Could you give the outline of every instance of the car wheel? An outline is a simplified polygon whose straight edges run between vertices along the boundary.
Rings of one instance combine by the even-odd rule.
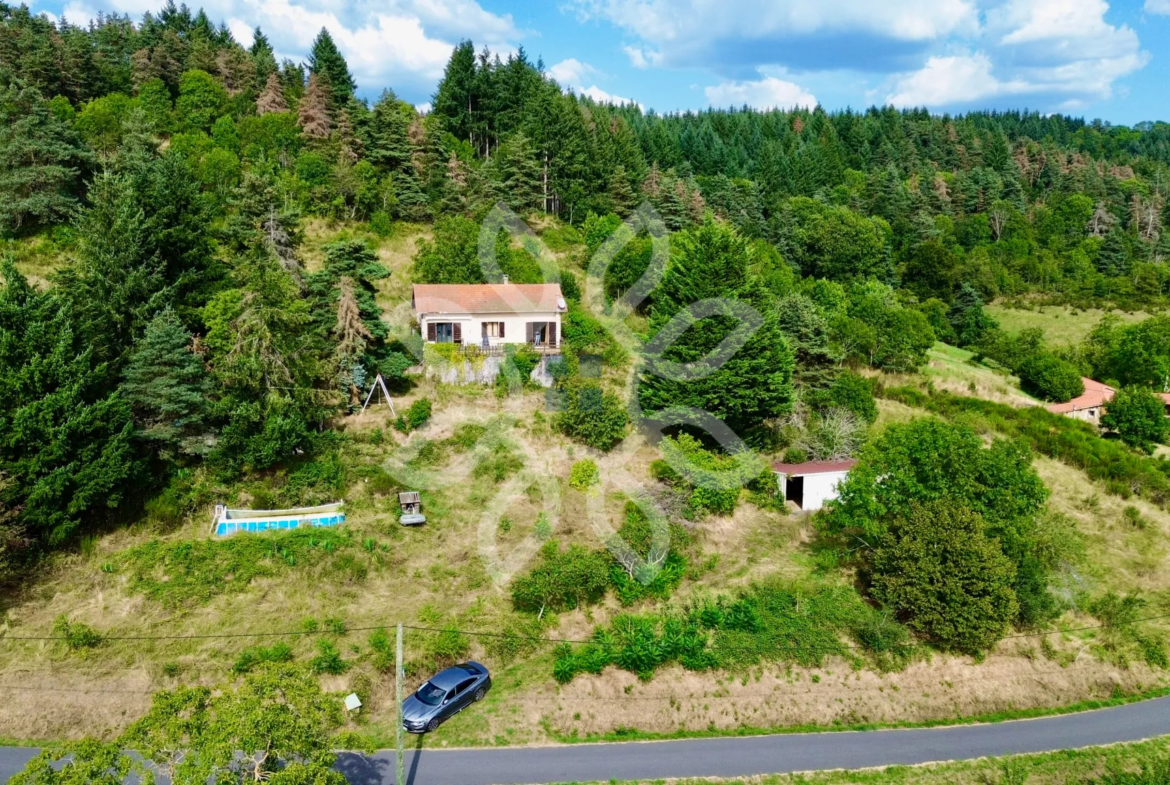
[[[474,701],[478,702],[478,701],[482,700],[485,695],[485,690],[481,687],[475,692],[474,697]]]
[[[434,718],[428,722],[426,726],[427,731],[432,732],[438,729],[440,723],[439,722],[438,718]]]

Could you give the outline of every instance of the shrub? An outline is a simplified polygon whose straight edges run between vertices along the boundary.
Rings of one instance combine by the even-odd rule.
[[[564,408],[554,419],[555,426],[564,434],[587,445],[603,451],[610,450],[624,439],[629,419],[626,409],[616,394],[602,391],[599,384],[586,381],[579,381],[565,387]]]
[[[1170,432],[1170,418],[1165,417],[1165,403],[1147,388],[1132,386],[1120,389],[1107,407],[1100,424],[1117,432],[1123,442],[1147,453],[1152,453],[1157,444],[1166,442]]]
[[[371,215],[369,222],[370,231],[382,238],[388,238],[393,232],[393,223],[389,215],[383,211],[377,211]]]
[[[941,500],[922,504],[916,503],[887,531],[872,558],[871,591],[876,598],[913,628],[944,648],[971,653],[982,651],[994,643],[1018,614],[1019,606],[1013,584],[1016,569],[994,540],[985,537],[982,518],[958,502]]]
[[[828,405],[845,409],[853,413],[866,422],[872,424],[877,418],[878,413],[873,392],[873,385],[868,379],[849,371],[842,371],[830,386],[826,395]]]
[[[80,623],[71,623],[63,613],[54,620],[53,629],[54,634],[60,637],[69,651],[78,651],[96,648],[104,643],[104,637],[90,626]]]
[[[570,486],[575,489],[584,492],[601,481],[597,464],[593,460],[586,459],[576,462],[572,465],[569,482]]]
[[[731,456],[705,449],[698,440],[686,433],[673,437],[666,437],[660,444],[669,465],[692,489],[687,505],[692,514],[712,514],[725,515],[733,513],[743,487],[757,478],[764,467],[761,461],[750,455]]]
[[[1036,352],[1020,363],[1017,372],[1020,378],[1022,387],[1026,392],[1048,401],[1065,402],[1084,393],[1084,387],[1080,373],[1071,363],[1046,352]]]
[[[516,610],[543,615],[545,610],[560,611],[572,609],[584,604],[595,603],[603,597],[609,581],[609,560],[604,553],[589,551],[576,544],[562,552],[557,542],[549,541],[540,549],[540,561],[526,574],[514,579],[512,586],[512,604]]]
[[[430,419],[432,412],[432,403],[429,399],[421,398],[412,403],[405,413],[399,416],[395,422],[395,428],[401,432],[408,433],[421,427]]]
[[[337,648],[332,642],[323,639],[318,641],[318,655],[312,659],[310,667],[315,674],[341,675],[349,669],[350,664],[342,659]]]
[[[279,642],[270,647],[257,646],[246,649],[240,654],[233,666],[233,673],[240,674],[247,673],[259,664],[292,662],[293,658],[293,651],[287,643]]]

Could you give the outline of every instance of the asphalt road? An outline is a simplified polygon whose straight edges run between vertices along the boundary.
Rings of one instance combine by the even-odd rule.
[[[921,763],[1102,745],[1170,734],[1170,696],[1118,707],[1040,719],[941,728],[735,737],[652,742],[448,750],[411,748],[406,758],[408,785],[500,785],[620,779],[654,779],[684,777],[735,777],[769,773]],[[389,785],[394,782],[394,755],[391,750],[368,757],[352,753],[341,754],[338,767],[353,785]],[[0,748],[0,775],[6,779],[21,769],[37,751],[25,748]],[[420,738],[409,737],[413,747]]]

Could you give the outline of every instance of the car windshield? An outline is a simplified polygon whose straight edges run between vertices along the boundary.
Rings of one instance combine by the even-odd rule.
[[[417,691],[416,696],[420,701],[427,705],[434,706],[439,705],[446,691],[429,682],[427,682]]]

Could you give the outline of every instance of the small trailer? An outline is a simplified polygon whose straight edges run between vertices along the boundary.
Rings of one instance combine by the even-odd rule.
[[[421,504],[420,493],[416,491],[400,492],[398,496],[401,508],[400,523],[403,525],[418,525],[426,522],[425,516],[421,514]]]

